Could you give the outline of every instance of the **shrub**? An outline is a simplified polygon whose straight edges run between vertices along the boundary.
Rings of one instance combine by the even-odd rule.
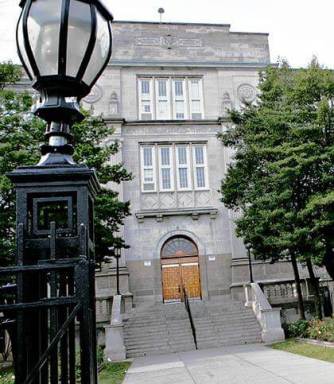
[[[322,321],[318,320],[313,320],[309,322],[308,336],[313,339],[317,339],[318,340],[334,342],[334,318],[329,320]]]
[[[308,336],[308,334],[309,322],[305,320],[299,320],[285,326],[285,331],[287,339],[288,338],[292,338],[301,337],[303,338]]]

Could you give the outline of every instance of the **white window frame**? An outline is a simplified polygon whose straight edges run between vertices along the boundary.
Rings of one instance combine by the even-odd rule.
[[[180,78],[174,77],[176,78],[172,78],[172,85],[173,105],[173,119],[178,120],[187,120],[188,118],[188,101],[187,93],[186,78]],[[176,111],[176,105],[178,101],[182,101],[184,105],[184,117],[181,119],[176,117],[177,112]],[[177,81],[181,81],[182,83],[183,95],[181,96],[177,96],[175,90],[175,84]]]
[[[155,92],[156,98],[155,102],[156,106],[155,111],[156,109],[156,119],[161,120],[169,120],[171,115],[171,111],[170,92],[170,78],[168,78],[158,77],[154,79],[155,87]],[[166,81],[166,96],[160,96],[159,93],[159,81],[160,81],[162,80]],[[159,103],[162,102],[166,103],[167,107],[167,116],[162,116],[159,112]]]
[[[156,166],[156,150],[155,145],[143,144],[140,147],[140,156],[141,176],[141,187],[142,193],[153,193],[157,192],[157,187]],[[152,166],[145,166],[144,163],[144,148],[151,148],[152,152]],[[146,169],[152,170],[153,175],[153,179],[152,183],[145,183],[145,170],[148,170]],[[145,184],[154,184],[154,188],[151,190],[145,190]]]
[[[148,120],[143,118],[143,114],[148,113],[143,110],[144,103],[149,103],[151,111],[151,120],[196,120],[192,118],[193,113],[201,113],[201,120],[204,119],[204,106],[203,83],[203,78],[198,76],[166,76],[162,75],[152,76],[144,76],[137,76],[138,90],[138,116],[139,120]],[[184,104],[184,118],[176,118],[176,107],[177,101],[182,101]],[[159,80],[166,80],[167,93],[166,96],[159,96]],[[150,94],[144,97],[141,91],[142,87],[142,81],[150,81]],[[192,96],[192,86],[191,82],[195,80],[199,82],[199,97]],[[175,81],[182,81],[183,92],[183,96],[176,96],[175,87]],[[159,114],[159,102],[166,102],[167,108],[166,117]],[[193,109],[193,102],[200,102],[200,112],[195,112]]]
[[[139,119],[141,120],[150,121],[155,119],[153,96],[153,93],[154,79],[149,77],[143,77],[138,79],[138,94],[139,106],[138,104],[139,112]],[[145,94],[142,94],[142,82],[144,81],[149,81],[150,92],[147,97],[143,95]],[[144,105],[145,103],[149,103],[151,112],[150,111],[151,116],[151,120],[143,118],[143,114],[147,114],[149,113],[144,111]]]
[[[174,168],[174,155],[173,146],[171,145],[160,145],[158,146],[159,158],[159,188],[160,192],[172,192],[175,190],[174,181],[174,173],[175,175]],[[164,188],[163,186],[162,169],[169,169],[170,171],[170,183],[171,187],[168,189]],[[162,164],[162,160],[161,151],[164,147],[169,149],[170,159],[169,157],[170,162],[169,165],[164,165]]]
[[[193,144],[192,147],[192,157],[193,171],[194,189],[197,190],[209,190],[209,182],[208,171],[207,150],[207,145],[205,144]],[[196,173],[197,168],[204,168],[204,174],[205,186],[203,187],[199,187],[198,184],[197,175],[197,171]],[[203,164],[197,164],[196,161],[196,147],[202,147],[203,149]]]
[[[200,120],[204,119],[204,113],[203,92],[203,83],[201,78],[188,78],[189,98],[190,117],[191,121],[196,119],[193,119],[193,113],[199,113],[201,114],[201,118],[195,120]],[[192,81],[198,81],[199,89],[199,93],[198,97],[193,96],[192,91]],[[200,106],[200,112],[194,112],[193,109],[193,102],[199,102]]]
[[[193,186],[191,177],[191,173],[190,169],[191,165],[190,148],[190,144],[176,144],[175,146],[176,160],[176,172],[177,186],[177,190],[182,191],[189,191],[193,190]],[[186,163],[187,173],[188,187],[182,187],[180,186],[180,182],[179,169],[181,168],[185,168],[185,165],[179,163],[179,157],[178,148],[181,147],[186,147],[187,165]]]

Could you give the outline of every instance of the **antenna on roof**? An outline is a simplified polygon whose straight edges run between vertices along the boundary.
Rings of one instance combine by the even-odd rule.
[[[160,15],[160,23],[162,23],[162,17],[165,12],[164,8],[160,8],[159,7],[158,12]]]

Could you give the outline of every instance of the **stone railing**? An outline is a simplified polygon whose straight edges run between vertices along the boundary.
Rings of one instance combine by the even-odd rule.
[[[294,281],[286,281],[288,282],[271,283],[263,284],[262,287],[263,291],[269,302],[273,303],[280,302],[278,303],[289,301],[293,301],[297,300],[297,294],[296,285]]]
[[[107,361],[123,361],[126,357],[126,350],[124,342],[123,326],[124,326],[122,315],[122,295],[115,295],[113,301],[111,319],[110,324],[105,327],[105,351],[104,351]]]
[[[257,283],[252,283],[245,285],[246,306],[251,307],[262,329],[262,333],[261,334],[263,342],[268,343],[283,340],[285,338],[281,323],[280,313],[281,309],[279,308],[272,308],[267,298]]]
[[[268,300],[272,305],[283,305],[287,303],[297,302],[298,298],[295,280],[286,280],[284,281],[265,281],[259,282],[260,286]],[[309,283],[309,279],[301,279],[301,288],[304,301],[305,300],[313,300],[314,297],[312,285]]]
[[[113,299],[113,295],[103,294],[97,294],[96,299],[96,322],[99,323],[109,323],[111,318]]]

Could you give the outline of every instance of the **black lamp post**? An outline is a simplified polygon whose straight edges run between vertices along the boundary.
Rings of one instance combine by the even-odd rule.
[[[114,256],[116,259],[116,289],[117,295],[118,295],[122,294],[120,292],[119,275],[119,260],[121,256],[121,249],[119,248],[115,248],[115,251]]]
[[[119,270],[119,260],[121,257],[121,248],[114,246],[108,248],[108,256],[105,256],[104,261],[108,263],[111,262],[112,259],[110,258],[114,257],[116,261],[116,294],[118,295],[122,294],[120,292]]]
[[[8,175],[16,187],[16,202],[17,254],[15,267],[0,268],[0,275],[7,275],[9,280],[16,282],[15,302],[9,305],[0,303],[0,312],[9,313],[8,318],[14,322],[12,336],[16,384],[76,383],[76,346],[80,343],[80,370],[81,384],[97,384],[96,349],[94,218],[94,199],[99,190],[99,184],[95,172],[85,165],[75,164],[72,158],[73,150],[70,128],[73,123],[83,119],[78,103],[82,97],[88,94],[110,59],[112,42],[111,35],[112,16],[99,0],[21,0],[22,11],[17,28],[17,42],[20,59],[32,81],[32,86],[42,94],[35,108],[35,114],[47,122],[46,137],[49,143],[42,147],[42,157],[38,165],[18,168]]]
[[[78,101],[88,94],[108,63],[111,55],[112,41],[111,28],[112,16],[99,0],[22,0],[20,4],[22,10],[17,27],[17,44],[19,56],[26,71],[32,82],[33,88],[39,91],[41,95],[40,101],[35,108],[35,114],[48,122],[46,133],[48,144],[42,147],[42,157],[40,165],[55,163],[73,163],[71,157],[73,150],[71,145],[72,137],[70,133],[70,128],[73,123],[82,120],[83,116],[79,109]]]
[[[254,282],[253,275],[252,261],[251,256],[251,245],[247,245],[248,261],[249,269],[250,283],[253,283]]]

